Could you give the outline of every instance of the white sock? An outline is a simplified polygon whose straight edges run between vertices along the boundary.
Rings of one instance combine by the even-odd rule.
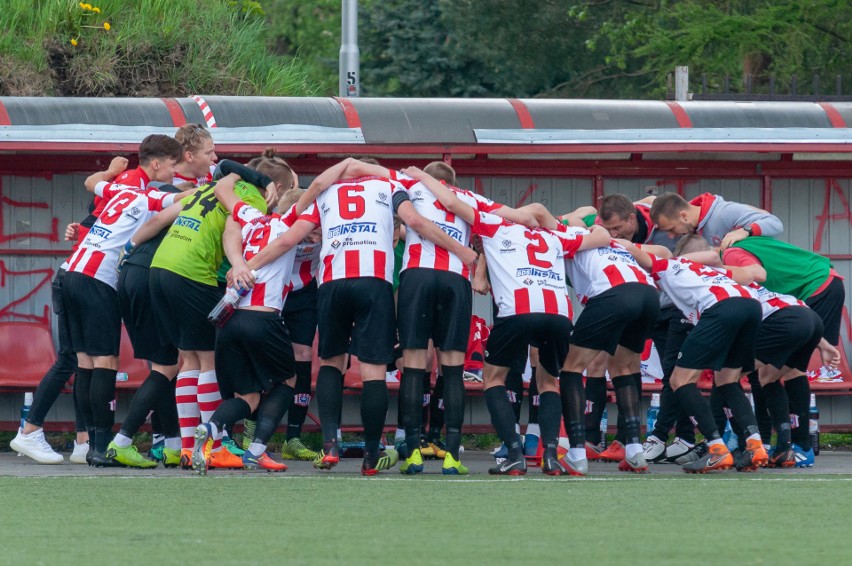
[[[582,448],[570,448],[568,451],[568,456],[572,461],[576,461],[586,459],[586,452],[584,447]]]
[[[153,434],[152,437],[152,444],[156,444],[162,442],[164,442],[165,438],[165,436],[161,434]]]
[[[132,439],[124,435],[125,434],[118,433],[113,440],[114,443],[121,448],[125,448],[129,447],[132,443]]]
[[[762,440],[759,433],[755,433],[747,437],[747,441],[749,440],[753,440],[760,441],[762,445]]]
[[[181,450],[181,439],[178,437],[174,437],[172,438],[165,438],[165,447],[171,450]]]
[[[257,442],[252,442],[248,449],[249,452],[256,457],[262,456],[265,452],[267,447],[266,444],[262,444]]]
[[[397,428],[395,432],[394,442],[405,440],[405,432],[403,429]]]
[[[626,457],[631,458],[638,454],[643,452],[642,445],[637,443],[631,443],[625,445],[625,451]]]
[[[719,444],[724,444],[723,440],[720,438],[718,439],[708,441],[708,446],[711,446]]]
[[[541,436],[539,424],[537,423],[531,423],[527,425],[526,434],[529,435],[533,435],[539,437]]]

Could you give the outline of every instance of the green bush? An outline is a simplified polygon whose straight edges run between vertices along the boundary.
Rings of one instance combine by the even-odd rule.
[[[226,0],[104,0],[91,4],[66,0],[6,0],[0,15],[0,24],[6,32],[0,36],[0,95],[44,96],[185,96],[189,94],[303,96],[320,94],[314,69],[297,58],[274,55],[267,48],[264,15],[257,2]]]

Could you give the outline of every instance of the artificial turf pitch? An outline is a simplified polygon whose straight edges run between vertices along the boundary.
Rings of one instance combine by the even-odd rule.
[[[841,564],[850,559],[849,526],[852,522],[852,475],[720,475],[713,476],[613,476],[565,479],[530,476],[519,479],[476,477],[454,479],[438,476],[409,478],[391,474],[369,479],[353,475],[291,476],[254,473],[240,476],[0,478],[2,547],[0,564],[468,564],[542,564],[544,560],[575,564],[815,564]]]

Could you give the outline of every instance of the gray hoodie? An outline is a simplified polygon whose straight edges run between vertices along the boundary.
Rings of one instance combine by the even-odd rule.
[[[753,208],[743,204],[725,201],[721,196],[705,193],[692,200],[690,204],[702,207],[696,232],[714,246],[718,246],[726,234],[735,229],[752,224],[753,234],[771,237],[776,237],[783,233],[783,225],[779,218],[773,215]]]

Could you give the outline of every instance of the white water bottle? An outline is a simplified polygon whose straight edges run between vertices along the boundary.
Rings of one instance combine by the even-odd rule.
[[[21,431],[23,431],[27,417],[33,402],[33,392],[26,392],[24,398],[24,403],[21,409],[20,416],[20,427]],[[18,455],[20,458],[23,454],[19,452]]]
[[[607,446],[607,437],[608,419],[608,415],[606,406],[604,406],[600,423],[601,441],[601,447],[605,449]]]

